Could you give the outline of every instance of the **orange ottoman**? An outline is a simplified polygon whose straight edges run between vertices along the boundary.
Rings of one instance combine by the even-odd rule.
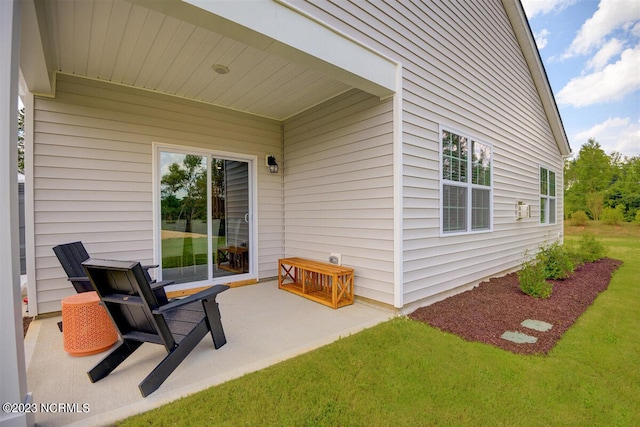
[[[73,356],[85,356],[95,354],[107,350],[117,341],[118,335],[111,319],[104,308],[99,303],[100,299],[95,291],[91,291],[70,296],[62,299],[62,314],[63,330],[64,350]]]

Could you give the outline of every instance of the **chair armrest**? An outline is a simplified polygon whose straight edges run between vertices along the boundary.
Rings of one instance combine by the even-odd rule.
[[[152,268],[158,268],[159,266],[159,264],[154,264],[156,265],[142,265],[142,267],[144,270],[148,270]]]
[[[158,289],[164,288],[166,286],[174,284],[175,282],[171,280],[167,280],[167,281],[154,282],[150,284],[151,289],[154,291]]]
[[[226,285],[216,285],[209,288],[184,298],[180,299],[173,300],[167,304],[163,305],[152,311],[153,314],[162,314],[182,306],[198,301],[209,299],[214,299],[220,293],[230,288]]]
[[[68,279],[67,280],[71,282],[76,281],[89,281],[89,278],[85,276],[80,276],[78,277],[68,277]]]

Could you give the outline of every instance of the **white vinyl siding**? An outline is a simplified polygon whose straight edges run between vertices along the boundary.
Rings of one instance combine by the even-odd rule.
[[[342,253],[342,264],[355,269],[355,294],[393,305],[393,191],[392,100],[383,101],[357,90],[353,90],[286,121],[284,125],[285,147],[281,169],[284,173],[285,227],[285,250],[287,256],[299,256],[327,262],[331,253]]]
[[[262,160],[265,154],[281,151],[281,123],[176,98],[85,79],[58,75],[56,99],[37,97],[35,101],[34,182],[35,234],[35,263],[38,294],[38,313],[60,310],[60,299],[74,292],[51,248],[60,243],[82,240],[91,256],[118,259],[132,259],[150,263],[153,259],[152,142],[189,146],[252,155]],[[258,271],[261,278],[277,275],[277,260],[283,252],[281,176],[269,174],[266,168],[258,166],[258,210],[259,248]]]
[[[539,163],[562,166],[562,159],[527,65],[501,1],[409,2],[333,2],[321,1],[293,1],[294,5],[402,64],[403,106],[403,284],[405,305],[427,299],[518,267],[524,250],[533,249],[544,242],[549,231],[561,233],[561,217],[553,230],[538,227],[536,219],[517,221],[514,215],[514,204],[518,201],[535,206],[539,201],[538,167]],[[493,232],[474,235],[441,236],[440,217],[441,189],[439,123],[445,123],[465,133],[490,142],[493,148]],[[562,176],[558,175],[557,194],[558,212],[562,212]]]

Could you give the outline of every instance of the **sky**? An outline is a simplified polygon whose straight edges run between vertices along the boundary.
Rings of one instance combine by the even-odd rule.
[[[521,0],[536,41],[574,156],[590,138],[594,138],[607,154],[618,152],[627,157],[640,156],[640,0]]]

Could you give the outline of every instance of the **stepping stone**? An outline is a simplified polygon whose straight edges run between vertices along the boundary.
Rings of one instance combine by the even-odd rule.
[[[524,343],[536,343],[538,338],[531,336],[527,335],[523,333],[515,331],[508,331],[503,333],[501,337],[503,339],[511,341],[519,344]]]
[[[527,319],[520,324],[524,327],[535,330],[543,332],[545,332],[551,329],[552,329],[553,325],[549,323],[537,320]]]

